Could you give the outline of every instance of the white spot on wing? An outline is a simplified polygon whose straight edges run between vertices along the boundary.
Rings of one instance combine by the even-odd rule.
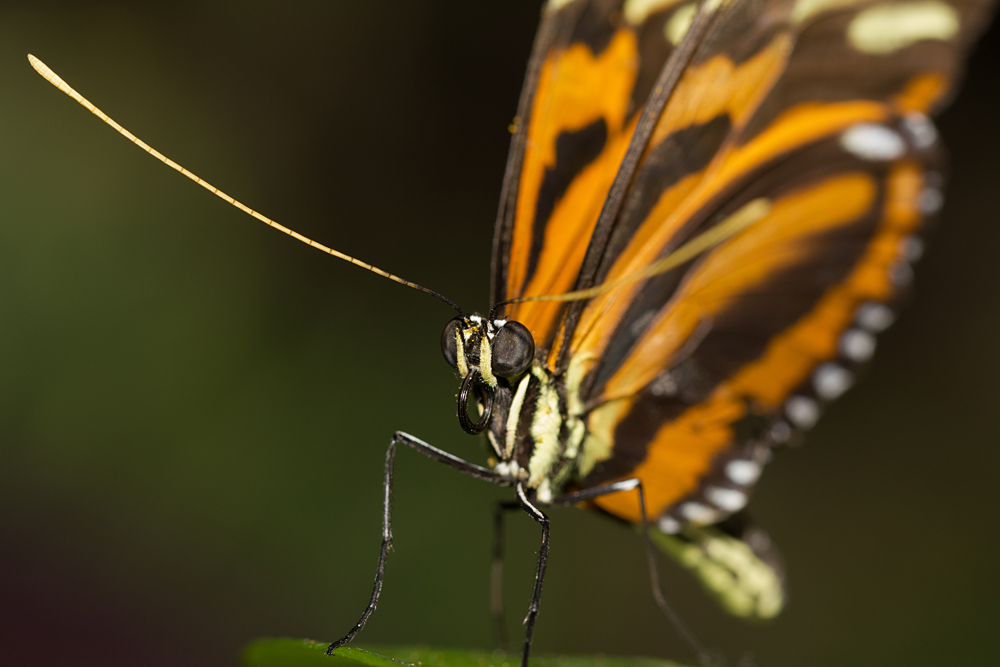
[[[895,319],[895,315],[889,307],[883,304],[872,301],[863,304],[858,308],[855,314],[855,322],[863,328],[873,333],[880,333],[892,325]]]
[[[922,214],[927,215],[932,215],[937,213],[943,205],[944,199],[942,191],[935,187],[927,187],[922,190],[918,198],[918,207]]]
[[[862,329],[852,328],[844,332],[840,339],[838,347],[841,354],[848,359],[858,363],[862,363],[871,359],[876,349],[876,339],[874,335]]]
[[[664,515],[660,517],[657,526],[660,531],[667,534],[675,534],[679,533],[682,527],[680,523],[672,517]]]
[[[914,273],[910,264],[903,259],[894,263],[889,270],[889,277],[894,286],[900,288],[908,286],[913,282]]]
[[[663,371],[649,386],[650,393],[654,396],[659,397],[673,396],[677,394],[679,388],[676,381],[668,371]]]
[[[853,385],[854,377],[850,371],[834,363],[824,363],[815,370],[813,376],[813,385],[818,396],[825,400],[833,400],[839,397]]]
[[[792,396],[785,402],[785,412],[791,422],[800,429],[808,429],[815,425],[820,416],[818,404],[813,399],[803,396]]]
[[[743,508],[746,504],[748,500],[748,496],[742,491],[720,487],[708,487],[705,492],[705,496],[711,503],[724,510],[730,512],[735,512]]]
[[[906,146],[901,136],[893,130],[883,125],[867,123],[861,123],[848,128],[841,136],[840,141],[841,145],[845,150],[862,159],[870,161],[886,161],[900,158],[905,152]]]
[[[726,464],[725,470],[725,474],[733,483],[743,486],[747,486],[756,482],[762,471],[761,466],[756,462],[744,459],[735,459]]]
[[[910,235],[901,239],[898,246],[900,255],[909,262],[917,262],[922,258],[924,251],[924,245],[923,240],[918,237]]]
[[[852,20],[847,29],[847,37],[852,46],[860,52],[875,55],[887,55],[923,40],[950,40],[958,33],[960,23],[957,11],[951,6],[939,0],[916,2],[885,3],[873,6],[859,12]]]
[[[778,421],[771,425],[769,434],[773,442],[777,444],[781,444],[786,442],[791,438],[792,432],[791,428],[785,421]]]
[[[917,112],[913,112],[907,114],[903,119],[904,126],[911,136],[914,146],[921,150],[929,148],[937,141],[938,135],[937,131],[932,121],[924,114]]]
[[[679,513],[691,522],[699,524],[705,524],[713,522],[718,517],[718,512],[707,506],[701,503],[690,501],[681,505],[678,509]]]

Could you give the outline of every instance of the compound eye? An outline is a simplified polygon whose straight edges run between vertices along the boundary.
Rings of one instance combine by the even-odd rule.
[[[443,355],[448,364],[454,368],[457,368],[457,350],[456,333],[463,318],[458,317],[448,322],[443,331],[441,337],[441,347]]]
[[[515,377],[526,371],[530,366],[534,357],[535,347],[532,335],[526,327],[517,321],[507,321],[499,330],[494,337],[492,343],[492,370],[495,375],[507,379]]]

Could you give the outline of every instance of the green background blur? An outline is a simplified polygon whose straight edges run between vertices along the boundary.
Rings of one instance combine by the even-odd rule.
[[[453,413],[457,382],[438,352],[439,330],[452,315],[442,304],[317,253],[245,217],[134,148],[35,75],[24,58],[32,51],[124,125],[195,172],[286,225],[451,296],[470,310],[487,307],[491,231],[517,96],[538,15],[539,2],[6,2],[0,9],[0,637],[0,662],[6,665],[234,665],[241,646],[260,635],[334,639],[350,627],[368,599],[380,537],[381,466],[389,434],[401,428],[462,456],[483,460],[480,444],[460,431]],[[917,276],[916,298],[898,325],[881,337],[879,354],[865,381],[832,407],[801,449],[785,452],[770,466],[751,508],[787,556],[791,598],[786,613],[772,624],[751,627],[722,615],[685,574],[665,566],[667,594],[703,640],[736,660],[749,651],[765,666],[997,664],[1000,641],[1000,448],[996,425],[1000,372],[998,36],[994,30],[973,59],[964,92],[939,123],[954,159],[946,208]],[[362,641],[491,648],[488,606],[491,506],[504,493],[405,451],[396,464],[395,538],[383,599]],[[536,638],[538,651],[688,657],[652,603],[639,542],[629,530],[571,508],[553,511],[552,556]],[[509,529],[507,598],[513,635],[527,601],[538,532],[528,517],[512,516]]]

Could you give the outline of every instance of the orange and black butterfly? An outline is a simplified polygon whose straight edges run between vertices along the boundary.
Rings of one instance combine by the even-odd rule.
[[[493,245],[491,310],[482,315],[459,310],[442,334],[443,356],[459,372],[458,417],[464,431],[485,434],[488,464],[469,463],[405,433],[395,433],[386,456],[382,547],[371,601],[357,624],[330,652],[352,640],[376,607],[391,541],[390,500],[395,451],[401,444],[479,479],[514,488],[515,499],[497,509],[498,537],[504,509],[523,508],[543,531],[521,662],[527,664],[548,553],[549,523],[543,507],[579,503],[642,528],[647,540],[692,570],[728,611],[743,617],[768,618],[780,612],[784,599],[780,560],[766,535],[742,512],[771,453],[814,425],[826,403],[845,392],[876,348],[875,335],[890,325],[921,249],[920,228],[942,206],[941,148],[931,119],[951,95],[964,55],[988,18],[988,0],[550,0],[543,12],[515,122]],[[649,553],[654,595],[669,616],[656,580],[655,561]],[[86,102],[34,59],[51,81]],[[374,268],[310,241],[313,245],[370,269]]]

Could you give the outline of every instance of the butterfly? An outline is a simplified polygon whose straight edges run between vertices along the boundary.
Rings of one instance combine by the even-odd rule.
[[[967,47],[983,25],[988,3],[896,2],[577,2],[549,2],[543,17],[520,103],[494,240],[492,322],[462,319],[444,355],[455,364],[454,348],[476,356],[476,346],[516,322],[532,334],[536,359],[526,380],[480,380],[459,361],[463,384],[484,387],[487,410],[475,428],[486,428],[500,471],[519,478],[539,502],[580,502],[630,523],[656,523],[651,538],[692,569],[729,612],[765,619],[780,612],[784,597],[780,559],[766,535],[740,514],[770,455],[816,423],[824,405],[846,391],[875,350],[875,335],[890,325],[923,246],[916,232],[941,206],[940,148],[930,115],[946,100]],[[721,229],[756,205],[749,226],[666,270],[649,270],[713,229]],[[526,296],[568,294],[577,298],[522,300]]]
[[[921,251],[918,229],[941,205],[940,145],[930,116],[946,101],[967,47],[984,24],[988,2],[706,2],[548,2],[538,33],[516,119],[494,240],[490,315],[461,315],[447,326],[441,341],[445,357],[463,379],[458,398],[459,422],[468,433],[487,432],[490,468],[470,466],[402,433],[394,440],[486,481],[515,486],[520,506],[542,526],[543,535],[522,657],[526,664],[548,548],[548,519],[538,506],[580,503],[637,525],[665,551],[689,567],[730,613],[765,619],[780,612],[784,596],[780,559],[767,536],[740,514],[772,453],[815,425],[825,404],[843,394],[875,351],[875,336],[890,325]],[[360,629],[377,600],[378,584],[370,606],[352,633]],[[718,239],[698,245],[715,230]]]
[[[984,2],[588,2],[579,0],[546,5],[518,111],[494,242],[492,307],[488,315],[461,314],[445,327],[441,349],[461,377],[457,416],[464,431],[484,434],[491,459],[486,466],[471,464],[406,434],[397,434],[387,456],[384,535],[377,585],[365,615],[340,645],[353,638],[375,608],[391,537],[388,502],[395,450],[400,443],[480,479],[515,488],[516,504],[539,522],[544,534],[522,661],[527,661],[548,551],[546,505],[580,504],[643,527],[649,540],[690,568],[730,612],[753,618],[778,614],[784,598],[779,560],[765,535],[740,513],[770,454],[815,424],[824,404],[844,392],[875,349],[875,334],[890,325],[921,247],[915,232],[941,205],[940,149],[930,116],[947,98],[966,50],[985,21]]]

